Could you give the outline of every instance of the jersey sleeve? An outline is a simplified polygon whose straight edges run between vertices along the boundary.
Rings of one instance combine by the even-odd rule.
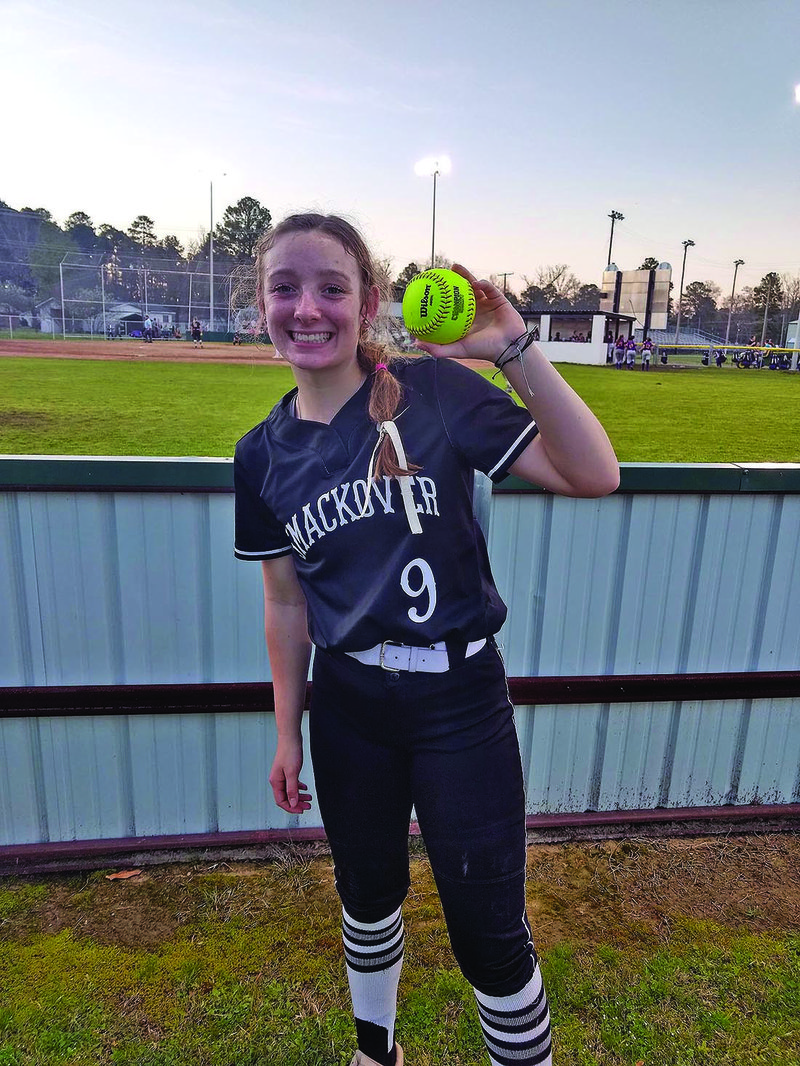
[[[259,560],[273,558],[291,553],[292,548],[285,529],[279,522],[265,502],[253,487],[243,464],[237,455],[234,460],[235,518],[235,532],[234,553],[237,558],[244,560]]]
[[[437,399],[446,432],[452,446],[462,453],[472,466],[488,475],[496,483],[507,476],[509,469],[538,433],[538,429],[528,410],[516,404],[512,397],[472,370],[449,359],[438,359],[435,366]]]

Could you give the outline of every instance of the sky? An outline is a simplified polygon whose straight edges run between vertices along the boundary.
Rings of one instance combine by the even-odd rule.
[[[481,277],[510,271],[509,286],[518,292],[545,265],[564,263],[583,281],[599,283],[607,258],[611,210],[626,216],[615,228],[612,259],[623,269],[636,269],[647,255],[671,263],[677,281],[685,238],[696,241],[686,257],[686,281],[712,280],[729,294],[735,258],[743,258],[736,286],[755,285],[768,270],[800,274],[800,110],[793,87],[800,82],[800,1],[791,0],[480,0],[451,3],[369,0],[223,0],[215,3],[85,0],[0,0],[3,47],[0,82],[4,113],[0,198],[14,208],[46,206],[61,224],[73,210],[125,230],[139,213],[150,216],[160,237],[173,232],[184,245],[209,228],[213,182],[214,223],[242,196],[255,196],[277,219],[296,209],[335,211],[357,221],[377,255],[391,259],[395,275],[411,260],[426,266],[431,244],[433,180],[413,172],[418,159],[448,154],[453,172],[437,179],[436,252],[467,265]]]

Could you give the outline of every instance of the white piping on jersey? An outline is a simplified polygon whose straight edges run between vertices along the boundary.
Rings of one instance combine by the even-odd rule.
[[[264,550],[254,552],[250,551],[244,551],[233,546],[235,553],[245,556],[261,556],[277,554],[281,552],[285,552],[289,549],[291,549],[291,545],[287,543],[288,544],[278,549]]]
[[[535,422],[531,422],[519,435],[492,469],[488,471],[488,476],[492,477],[497,470],[501,467],[507,458],[514,450],[522,439],[536,428]]]
[[[394,446],[398,462],[401,467],[407,468],[407,461],[399,431],[394,421],[388,420],[377,425],[378,439],[371,456],[367,476],[367,489],[360,517],[364,517],[369,502],[374,476],[374,467],[376,456],[384,435],[388,435]],[[412,534],[421,534],[422,530],[411,488],[411,476],[398,474],[397,478],[409,527]]]

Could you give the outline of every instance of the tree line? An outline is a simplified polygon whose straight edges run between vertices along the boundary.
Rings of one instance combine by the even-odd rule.
[[[746,343],[753,334],[760,341],[761,335],[779,345],[784,344],[788,322],[797,318],[800,311],[800,276],[772,271],[765,275],[755,287],[744,286],[735,293],[731,307],[731,294],[723,295],[719,286],[712,281],[695,281],[685,286],[682,305],[682,323],[714,334],[725,335],[730,311],[731,324],[730,343]]]
[[[65,261],[71,266],[64,277],[65,293],[73,317],[95,313],[101,297],[100,269],[107,300],[180,306],[187,302],[187,274],[209,274],[210,236],[207,232],[184,247],[174,234],[158,238],[153,218],[138,214],[124,232],[107,222],[96,225],[85,211],[74,211],[61,227],[47,209],[25,207],[17,211],[0,199],[0,313],[33,315],[36,304],[50,297],[60,297],[61,273],[58,266]],[[755,332],[760,338],[766,310],[768,336],[779,344],[785,336],[786,323],[800,314],[800,277],[771,270],[755,287],[742,286],[735,294],[731,316],[731,341],[744,341]],[[602,293],[597,284],[582,282],[565,263],[540,266],[531,276],[521,275],[521,284],[508,284],[509,275],[491,276],[515,307],[526,311],[569,310],[588,312],[599,310]],[[226,278],[240,265],[251,262],[256,241],[271,224],[271,212],[254,197],[246,196],[226,208],[221,221],[214,229],[215,276],[215,303],[222,308],[227,298]],[[683,325],[724,336],[731,301],[713,281],[694,281],[685,286],[681,312]],[[391,261],[383,263],[393,298],[400,301],[410,278],[427,267],[412,261],[392,279]],[[638,269],[654,269],[660,261],[648,256]],[[451,266],[446,257],[436,256],[436,266]],[[208,278],[203,283],[208,300]]]
[[[71,301],[67,315],[78,316],[95,313],[104,288],[106,300],[181,306],[187,301],[187,277],[191,272],[208,274],[210,261],[210,235],[206,233],[185,248],[174,234],[158,238],[153,218],[138,214],[124,232],[107,222],[96,226],[87,212],[74,211],[61,227],[45,207],[14,209],[0,199],[0,312],[34,315],[36,304],[50,297],[60,297],[63,262],[68,268],[64,271],[65,299]],[[253,197],[245,197],[226,209],[220,223],[214,228],[215,290],[238,265],[251,261],[255,243],[271,222],[270,212]],[[217,298],[224,301],[228,292],[221,289]]]

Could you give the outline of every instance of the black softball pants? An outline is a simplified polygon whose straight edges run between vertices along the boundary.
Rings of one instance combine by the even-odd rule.
[[[393,672],[362,664],[343,653],[316,650],[310,718],[310,739],[317,798],[333,856],[337,890],[347,913],[357,921],[371,923],[383,920],[402,904],[409,886],[408,830],[413,804],[438,888],[454,954],[467,980],[479,991],[495,997],[515,994],[532,978],[536,959],[525,912],[525,807],[520,754],[503,664],[492,639],[482,650],[444,674]]]

